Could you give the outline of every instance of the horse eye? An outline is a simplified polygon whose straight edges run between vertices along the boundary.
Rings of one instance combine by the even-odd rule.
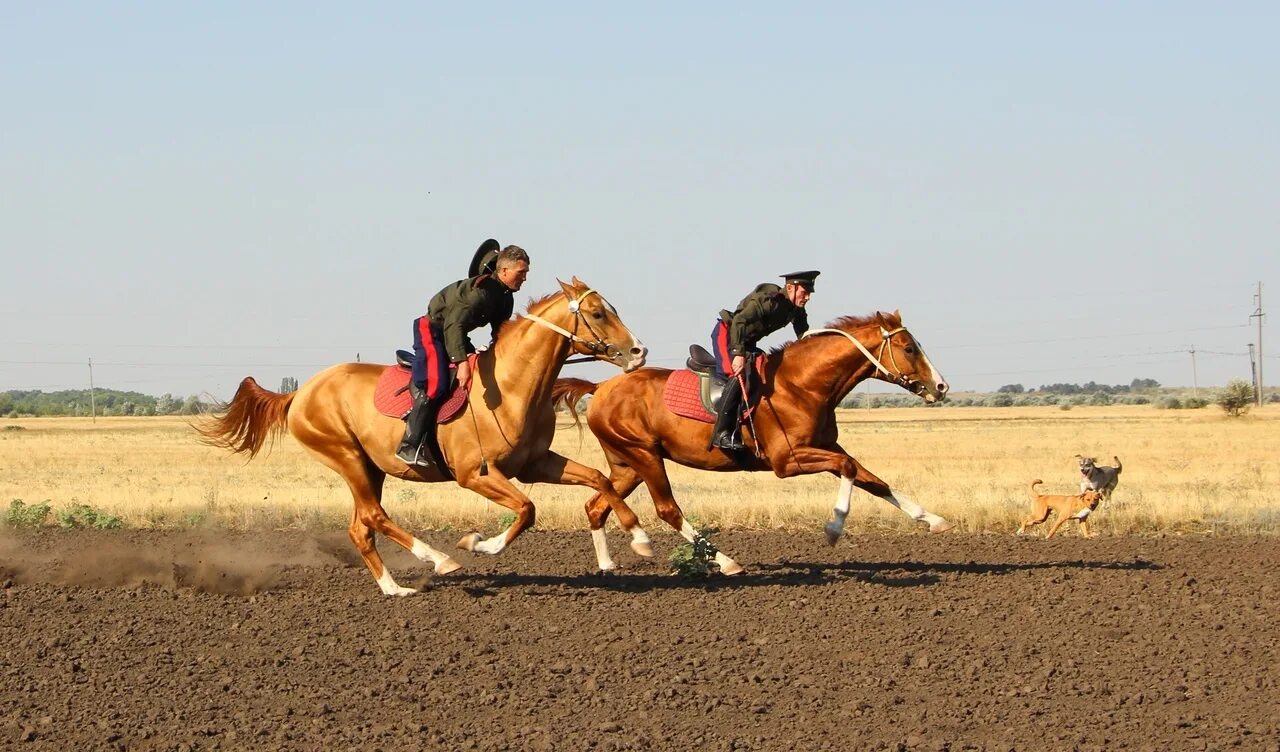
[[[602,312],[598,310],[591,312],[592,317],[597,320],[601,320],[605,317]]]
[[[916,353],[916,349],[913,345],[909,345],[904,348],[905,353],[908,355],[913,355]]]

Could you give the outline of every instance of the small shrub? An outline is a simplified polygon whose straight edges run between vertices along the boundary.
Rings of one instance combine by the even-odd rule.
[[[1160,398],[1155,404],[1156,409],[1181,409],[1183,405],[1181,400],[1179,398],[1171,396],[1167,396]]]
[[[1004,393],[1001,393],[990,396],[986,401],[987,405],[991,407],[1009,407],[1014,405],[1014,399],[1010,394]]]
[[[674,573],[686,579],[705,578],[711,572],[717,550],[709,537],[718,532],[717,528],[700,526],[691,519],[691,524],[696,529],[695,543],[683,542],[673,551],[669,558]]]
[[[6,425],[3,430],[7,432],[14,432],[27,430],[24,426],[14,425]]]
[[[1103,392],[1096,392],[1088,397],[1088,404],[1095,406],[1107,406],[1112,404],[1113,400],[1110,394]]]
[[[1058,404],[1058,410],[1071,410],[1071,402],[1062,402]]]
[[[85,528],[114,529],[122,526],[122,521],[118,517],[99,511],[88,505],[76,502],[58,513],[58,522],[60,526],[67,528]]]
[[[50,511],[50,504],[46,502],[35,505],[28,505],[19,499],[12,499],[4,518],[5,525],[13,527],[38,527],[43,525]]]
[[[502,529],[505,530],[509,528],[515,523],[517,516],[515,513],[508,511],[500,516],[499,520],[499,524]]]
[[[1200,409],[1207,406],[1209,404],[1206,399],[1197,397],[1186,398],[1183,404],[1186,409]]]
[[[1254,391],[1252,385],[1240,379],[1231,379],[1218,396],[1216,402],[1228,415],[1235,417],[1247,412],[1254,400]]]

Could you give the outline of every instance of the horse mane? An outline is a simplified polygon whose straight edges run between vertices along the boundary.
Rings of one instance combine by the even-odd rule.
[[[498,336],[498,340],[494,342],[494,347],[505,337],[510,337],[506,332],[518,329],[531,324],[531,320],[517,314],[517,318],[508,320],[502,323],[499,329]],[[538,298],[531,298],[525,309],[525,312],[533,312],[535,308],[539,307],[549,302],[554,298],[558,296],[563,296],[563,291],[556,291]]]
[[[879,323],[879,318],[882,314],[888,320],[893,320],[893,315],[877,311],[870,314],[859,316],[848,315],[839,317],[825,324],[822,328],[842,330],[851,334],[859,329]],[[799,338],[792,341],[784,343],[771,349],[767,355],[771,356],[794,347],[806,347],[817,341],[810,338]]]

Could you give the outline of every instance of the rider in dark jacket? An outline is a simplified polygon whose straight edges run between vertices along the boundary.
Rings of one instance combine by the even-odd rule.
[[[725,386],[712,440],[712,446],[733,451],[746,449],[739,432],[744,402],[739,375],[749,388],[753,373],[751,362],[759,351],[755,348],[759,340],[790,323],[797,336],[802,336],[809,328],[805,307],[814,289],[814,282],[820,271],[801,271],[783,275],[785,287],[770,283],[759,284],[733,311],[722,310],[711,335],[717,371],[729,380]]]
[[[455,370],[457,383],[465,389],[472,378],[468,357],[475,349],[468,337],[469,332],[486,325],[492,326],[492,339],[496,340],[501,325],[510,318],[513,310],[513,293],[522,287],[529,269],[529,256],[516,245],[492,253],[486,252],[486,246],[498,247],[496,241],[486,241],[477,253],[471,271],[478,273],[453,283],[440,290],[430,301],[427,314],[413,321],[414,351],[410,389],[414,402],[406,421],[406,432],[396,456],[408,464],[426,467],[442,462],[434,428],[440,406],[448,394],[452,382],[449,372],[451,365]]]

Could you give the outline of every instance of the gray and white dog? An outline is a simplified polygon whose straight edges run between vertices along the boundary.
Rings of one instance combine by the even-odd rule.
[[[1113,457],[1116,467],[1104,466],[1097,466],[1095,458],[1076,455],[1079,461],[1079,467],[1082,476],[1080,486],[1081,493],[1090,490],[1101,491],[1103,503],[1109,501],[1112,493],[1118,482],[1118,477],[1122,469],[1122,465],[1118,457]]]

